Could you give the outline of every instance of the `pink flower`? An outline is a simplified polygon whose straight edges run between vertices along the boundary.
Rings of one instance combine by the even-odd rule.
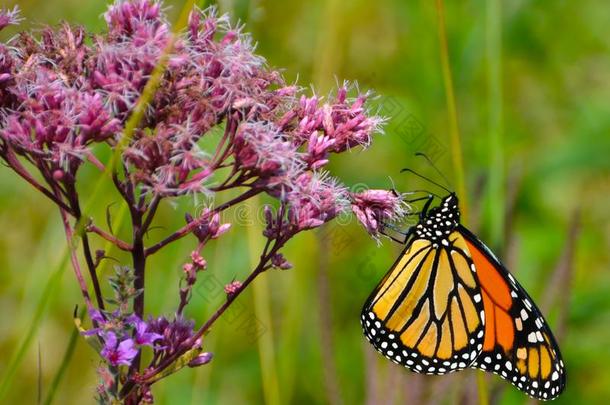
[[[133,268],[119,265],[110,281],[115,297],[106,300],[93,269],[107,254],[99,250],[93,258],[83,237],[83,250],[96,296],[85,296],[93,326],[82,334],[100,339],[105,363],[98,400],[111,403],[119,391],[130,403],[152,401],[149,384],[166,374],[186,350],[201,349],[202,339],[211,321],[195,332],[195,323],[182,317],[200,273],[208,264],[200,253],[211,239],[217,239],[231,228],[231,223],[221,223],[220,212],[264,192],[276,200],[277,209],[265,209],[267,243],[256,271],[292,267],[280,250],[296,233],[317,228],[348,210],[349,205],[371,233],[378,233],[382,222],[402,215],[402,200],[388,192],[372,191],[349,196],[345,186],[322,170],[333,154],[368,145],[384,120],[366,111],[368,95],[353,91],[346,83],[332,96],[306,95],[301,87],[285,83],[280,71],[269,69],[264,59],[256,54],[251,37],[213,9],[191,11],[186,29],[172,34],[161,0],[114,0],[104,15],[108,31],[96,34],[65,24],[57,28],[44,28],[35,34],[22,33],[0,46],[0,160],[61,208],[68,239],[82,216],[89,222],[86,231],[133,253]],[[179,286],[179,303],[173,319],[158,317],[143,321],[144,274],[155,261],[142,259],[190,234],[197,246],[183,263],[184,274]],[[105,174],[99,180],[112,182],[129,208],[134,229],[128,242],[97,227],[101,221],[81,211],[82,177],[77,170],[90,163]],[[186,225],[154,243],[147,243],[159,233],[155,214],[181,196],[212,198],[223,191],[222,204],[204,209],[196,218],[186,215]],[[160,61],[167,59],[157,85],[145,105],[138,104]],[[127,369],[110,366],[132,365],[142,345],[152,347],[151,363]],[[0,29],[19,21],[18,8],[0,11]],[[242,282],[234,281],[223,287],[230,301],[245,288]],[[193,368],[211,361],[211,353],[202,353],[187,364]],[[74,266],[80,282],[81,274],[75,254]],[[131,117],[139,118],[130,131]]]
[[[238,130],[233,146],[234,150],[235,158],[241,167],[255,171],[258,176],[268,178],[272,177],[277,178],[283,177],[295,167],[298,163],[299,156],[294,146],[284,138],[283,134],[274,125],[262,122],[243,123]]]
[[[337,92],[337,96],[320,106],[321,98],[316,96],[308,97],[302,96],[298,105],[294,111],[286,114],[281,121],[286,127],[292,118],[296,117],[298,124],[292,134],[296,143],[300,145],[304,143],[314,141],[317,145],[309,146],[308,150],[315,149],[318,145],[317,138],[310,138],[317,131],[327,138],[326,143],[332,140],[332,145],[325,146],[324,151],[339,153],[356,146],[367,147],[370,143],[372,134],[380,131],[384,120],[380,117],[368,115],[364,105],[370,94],[360,94],[353,100],[348,99],[349,84],[345,83]]]
[[[13,10],[7,9],[0,9],[0,31],[9,25],[18,25],[22,19],[19,15],[20,14],[20,10],[18,6],[14,6]]]
[[[352,203],[351,204],[352,210],[360,222],[371,235],[377,237],[382,229],[384,221],[393,221],[402,218],[407,212],[407,207],[401,196],[394,191],[380,190],[367,190],[363,192],[351,194]]]
[[[288,208],[288,220],[293,230],[297,232],[318,227],[334,218],[339,214],[345,211],[348,203],[347,196],[347,192],[344,186],[340,185],[335,179],[324,173],[304,173],[296,180],[294,189],[287,194]]]
[[[201,255],[198,251],[193,251],[191,254],[191,259],[194,265],[200,270],[204,270],[207,266],[207,262]]]
[[[118,0],[115,4],[110,6],[108,10],[104,15],[106,21],[110,32],[116,35],[123,35],[130,36],[135,34],[138,30],[145,29],[150,25],[155,26],[162,23],[161,16],[161,4],[152,0]]]
[[[318,131],[314,131],[310,136],[309,142],[307,144],[307,153],[305,157],[305,160],[311,168],[313,170],[318,169],[328,163],[328,155],[337,141],[325,135],[319,135]]]

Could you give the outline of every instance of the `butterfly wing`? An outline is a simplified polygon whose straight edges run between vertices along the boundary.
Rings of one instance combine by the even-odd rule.
[[[438,244],[428,239],[415,237],[413,233],[409,236],[405,249],[365,303],[361,319],[365,335],[377,350],[391,360],[416,372],[440,375],[469,367],[481,352],[483,346],[484,328],[482,295],[475,276],[475,268],[468,255],[462,255],[458,251],[467,251],[466,242],[459,232],[453,232],[447,239],[448,243]]]
[[[458,230],[464,238],[470,256],[477,270],[477,275],[481,288],[486,322],[482,353],[477,358],[472,367],[496,373],[529,395],[538,399],[547,400],[557,397],[565,387],[566,375],[559,348],[548,326],[541,313],[527,293],[487,247],[474,235],[461,225]]]

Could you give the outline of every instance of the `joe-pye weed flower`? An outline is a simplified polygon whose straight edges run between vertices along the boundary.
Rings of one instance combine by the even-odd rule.
[[[318,228],[351,208],[370,233],[377,236],[384,222],[396,220],[406,212],[399,195],[378,189],[355,194],[324,169],[334,154],[369,146],[374,134],[380,131],[383,120],[366,109],[370,94],[358,93],[355,87],[345,82],[329,98],[304,94],[303,89],[285,82],[279,72],[267,67],[263,58],[255,54],[251,38],[213,9],[191,11],[186,31],[173,35],[159,0],[118,1],[111,4],[104,15],[108,31],[96,35],[68,24],[19,35],[0,46],[0,158],[13,171],[59,207],[69,246],[78,241],[84,258],[71,248],[72,265],[91,319],[91,326],[81,332],[101,356],[97,394],[100,402],[120,401],[131,404],[152,402],[151,384],[187,365],[195,367],[211,362],[212,354],[204,351],[203,337],[214,322],[259,274],[272,268],[288,270],[292,265],[279,250],[297,233]],[[220,213],[263,192],[275,199],[276,205],[265,208],[265,246],[258,263],[247,278],[225,286],[226,302],[201,326],[183,316],[200,273],[209,270],[204,252],[209,242],[219,243],[232,224],[220,222]],[[145,313],[147,259],[168,245],[182,239],[192,234],[195,245],[183,266],[183,276],[177,295],[177,306],[170,317]],[[87,164],[100,171],[100,180],[114,186],[129,209],[132,239],[124,241],[83,210],[78,172]],[[229,190],[237,196],[220,205],[210,205],[196,214],[187,214],[184,226],[159,239],[147,236],[159,205],[180,197],[206,195],[206,202]],[[131,262],[117,266],[110,280],[111,295],[100,285],[99,264],[106,259],[105,252],[93,250],[99,242],[110,243],[131,255]],[[0,11],[0,29],[19,22],[18,8]],[[159,84],[149,98],[143,97],[147,84],[162,61]],[[217,127],[223,133],[213,149],[202,148],[200,140],[210,137]],[[89,292],[87,276],[94,289]]]

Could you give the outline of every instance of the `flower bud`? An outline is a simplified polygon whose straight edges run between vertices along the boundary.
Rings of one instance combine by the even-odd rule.
[[[212,360],[213,356],[213,354],[209,352],[204,352],[199,355],[190,361],[188,364],[189,367],[194,368],[203,365],[207,364]]]

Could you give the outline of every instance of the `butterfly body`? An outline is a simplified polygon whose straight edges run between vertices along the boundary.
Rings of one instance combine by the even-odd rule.
[[[440,205],[429,209],[431,198],[424,206],[417,225],[409,230],[403,252],[366,301],[361,318],[365,335],[375,348],[387,358],[416,372],[440,375],[468,368],[477,368],[496,373],[529,395],[541,399],[555,398],[565,387],[565,373],[558,347],[546,322],[529,296],[489,249],[475,236],[461,225],[457,196],[452,192],[442,200]]]

